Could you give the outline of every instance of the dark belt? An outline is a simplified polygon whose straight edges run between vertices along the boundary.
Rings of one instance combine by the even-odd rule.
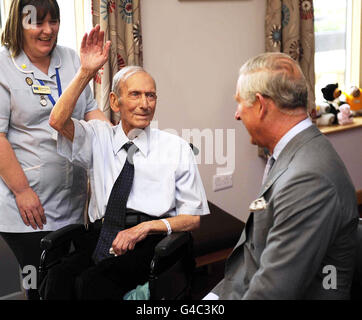
[[[153,217],[141,212],[133,210],[134,209],[127,209],[126,213],[125,222],[125,229],[130,228],[143,222],[159,219],[158,217]],[[89,228],[98,230],[102,227],[104,220],[104,218],[96,220],[92,223],[89,224]]]

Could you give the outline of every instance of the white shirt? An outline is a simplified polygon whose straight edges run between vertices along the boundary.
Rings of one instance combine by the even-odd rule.
[[[73,49],[57,46],[52,53],[48,74],[44,74],[35,66],[31,62],[23,51],[17,57],[12,58],[7,48],[0,47],[0,132],[5,133],[8,140],[28,180],[30,187],[36,192],[45,211],[47,222],[42,231],[56,230],[71,223],[82,223],[84,207],[87,197],[87,179],[86,172],[83,168],[73,165],[56,152],[56,132],[49,126],[49,116],[53,106],[47,95],[44,96],[47,102],[46,107],[40,104],[41,96],[33,92],[31,84],[39,85],[38,79],[42,80],[51,90],[51,94],[55,101],[59,100],[55,69],[59,67],[59,74],[63,92],[73,79],[80,65],[79,58]],[[22,220],[16,204],[14,195],[0,177],[0,232],[34,232],[31,226],[26,226]],[[89,85],[79,98],[72,116],[78,119],[84,119],[85,113],[98,109]]]
[[[194,155],[188,143],[179,137],[163,131],[148,127],[132,140],[139,150],[132,156],[135,169],[133,185],[127,203],[127,207],[156,217],[167,216],[175,216],[179,214],[202,215],[208,214],[209,210],[205,193]],[[92,192],[89,209],[89,216],[91,222],[103,217],[105,213],[107,204],[113,185],[122,169],[126,159],[127,153],[122,147],[129,140],[122,128],[121,124],[114,127],[105,122],[97,120],[87,122],[74,120],[75,130],[73,143],[61,135],[58,135],[58,152],[63,155],[71,161],[89,169],[89,174]]]
[[[312,125],[312,122],[309,117],[300,122],[292,128],[279,140],[274,149],[272,157],[276,160],[274,161],[276,161],[282,151],[286,146],[289,142],[291,140],[298,134],[306,129]]]

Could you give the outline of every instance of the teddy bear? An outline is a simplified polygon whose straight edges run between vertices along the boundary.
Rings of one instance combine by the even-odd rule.
[[[353,123],[352,113],[351,112],[350,107],[348,104],[344,104],[339,107],[339,111],[340,111],[337,116],[339,125],[343,125]]]
[[[313,120],[314,119],[317,126],[327,126],[332,125],[335,121],[336,116],[332,113],[330,112],[331,108],[329,104],[326,102],[321,102],[316,104],[316,107],[312,116]]]
[[[339,112],[339,106],[344,103],[340,100],[339,96],[340,97],[342,92],[338,88],[338,83],[334,83],[336,84],[329,84],[323,88],[321,90],[324,98],[328,104],[329,104],[330,108],[329,112],[335,115],[334,119],[332,124],[337,124],[338,122],[337,115]]]

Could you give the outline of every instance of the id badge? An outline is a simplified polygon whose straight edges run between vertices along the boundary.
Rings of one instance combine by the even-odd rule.
[[[50,87],[46,86],[39,86],[33,85],[32,88],[34,94],[48,95],[51,94],[51,90]]]

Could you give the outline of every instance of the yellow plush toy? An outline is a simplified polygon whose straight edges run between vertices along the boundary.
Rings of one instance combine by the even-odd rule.
[[[343,92],[346,98],[346,102],[350,105],[351,111],[354,111],[356,114],[361,115],[362,115],[362,89],[355,86],[352,86],[348,93],[347,92]]]

